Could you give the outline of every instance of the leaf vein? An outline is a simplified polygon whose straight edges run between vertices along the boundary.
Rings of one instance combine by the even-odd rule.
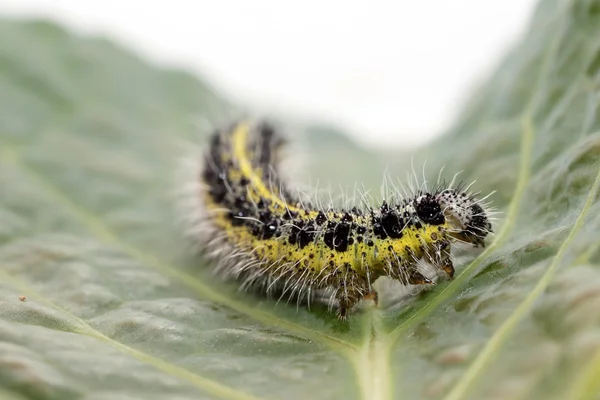
[[[19,279],[12,276],[4,271],[0,270],[0,274],[4,281],[10,282],[15,287],[27,294],[29,298],[34,298],[61,313],[75,320],[79,324],[73,332],[91,337],[104,342],[122,352],[156,368],[170,375],[186,381],[199,388],[207,392],[224,399],[243,400],[259,400],[259,398],[232,388],[192,372],[186,369],[128,346],[112,339],[93,328],[84,320],[61,307],[34,290]]]
[[[454,280],[437,293],[433,299],[415,312],[401,324],[390,333],[392,346],[411,326],[427,317],[432,312],[459,289],[471,276],[473,271],[497,248],[506,240],[515,223],[517,214],[523,197],[526,186],[529,181],[530,175],[531,154],[533,146],[534,130],[529,119],[523,119],[523,132],[521,144],[521,152],[519,174],[514,194],[507,213],[507,218],[500,231],[491,245],[466,267],[463,270]]]
[[[567,237],[559,249],[550,266],[530,293],[496,331],[488,341],[484,348],[465,373],[446,397],[445,400],[457,400],[463,398],[470,386],[483,372],[508,338],[513,330],[530,309],[533,305],[536,299],[541,296],[553,277],[569,245],[582,226],[584,222],[585,217],[589,211],[594,200],[598,193],[598,189],[600,182],[600,169],[583,207]]]

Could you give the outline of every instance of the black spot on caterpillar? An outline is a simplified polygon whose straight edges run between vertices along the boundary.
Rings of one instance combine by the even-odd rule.
[[[240,280],[243,288],[259,287],[268,294],[276,293],[309,300],[319,292],[330,293],[330,306],[337,303],[337,314],[343,320],[357,303],[364,297],[378,299],[371,286],[380,276],[387,276],[404,284],[423,285],[435,283],[418,270],[425,263],[452,278],[454,273],[451,250],[453,244],[461,242],[476,246],[485,246],[484,239],[492,230],[486,205],[463,185],[439,184],[433,191],[417,190],[410,196],[391,201],[385,201],[378,207],[340,209],[332,207],[323,208],[298,199],[283,180],[280,168],[283,147],[287,140],[268,123],[241,122],[213,134],[201,165],[197,171],[188,208],[191,212],[188,232],[209,259],[213,260],[219,273]]]

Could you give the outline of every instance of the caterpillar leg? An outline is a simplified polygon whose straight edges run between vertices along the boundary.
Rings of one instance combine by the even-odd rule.
[[[338,292],[336,297],[338,301],[338,306],[337,315],[340,320],[344,321],[347,317],[351,311],[356,305],[363,297],[358,291],[349,289],[347,290],[342,289],[338,291]],[[368,296],[372,293],[370,293],[366,296]]]
[[[437,256],[439,259],[438,263],[443,271],[446,273],[450,280],[452,280],[454,276],[455,271],[451,257],[451,244],[447,241],[443,241],[445,242],[441,242],[439,248],[437,252]]]
[[[339,305],[336,313],[338,317],[341,321],[345,321],[351,309],[355,306],[356,302],[356,301],[353,302],[346,299],[347,300],[341,300],[339,301]]]
[[[429,279],[416,270],[413,270],[408,277],[407,283],[413,285],[434,284],[435,284],[435,282]]]
[[[443,271],[447,274],[450,280],[452,280],[454,276],[455,271],[452,261],[449,259],[447,259],[445,263],[441,267]]]
[[[378,301],[379,297],[378,296],[378,292],[377,292],[373,290],[363,297],[364,300],[373,300],[376,306],[378,305]]]

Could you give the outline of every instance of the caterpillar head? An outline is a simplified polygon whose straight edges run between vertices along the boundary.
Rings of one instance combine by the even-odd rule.
[[[453,189],[446,189],[435,195],[436,200],[438,201],[445,218],[450,228],[448,234],[452,237],[459,241],[472,244],[476,247],[480,246],[485,247],[485,239],[489,233],[493,232],[488,213],[476,198],[464,191]]]

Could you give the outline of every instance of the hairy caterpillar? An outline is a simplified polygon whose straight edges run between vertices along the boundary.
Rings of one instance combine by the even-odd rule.
[[[433,191],[417,190],[413,196],[398,200],[384,201],[379,208],[362,208],[340,209],[316,207],[295,197],[282,180],[280,168],[281,152],[286,140],[268,124],[240,122],[227,129],[214,133],[200,167],[196,172],[191,204],[193,210],[188,233],[199,244],[205,255],[216,263],[216,270],[223,275],[241,280],[243,287],[260,287],[269,294],[275,292],[309,300],[318,293],[330,293],[330,306],[337,303],[337,315],[344,320],[351,309],[363,298],[378,299],[371,286],[378,277],[387,276],[406,284],[419,285],[435,283],[419,271],[421,264],[428,264],[452,278],[454,273],[451,244],[461,242],[476,246],[484,246],[484,239],[492,230],[486,205],[464,186],[440,185]]]

